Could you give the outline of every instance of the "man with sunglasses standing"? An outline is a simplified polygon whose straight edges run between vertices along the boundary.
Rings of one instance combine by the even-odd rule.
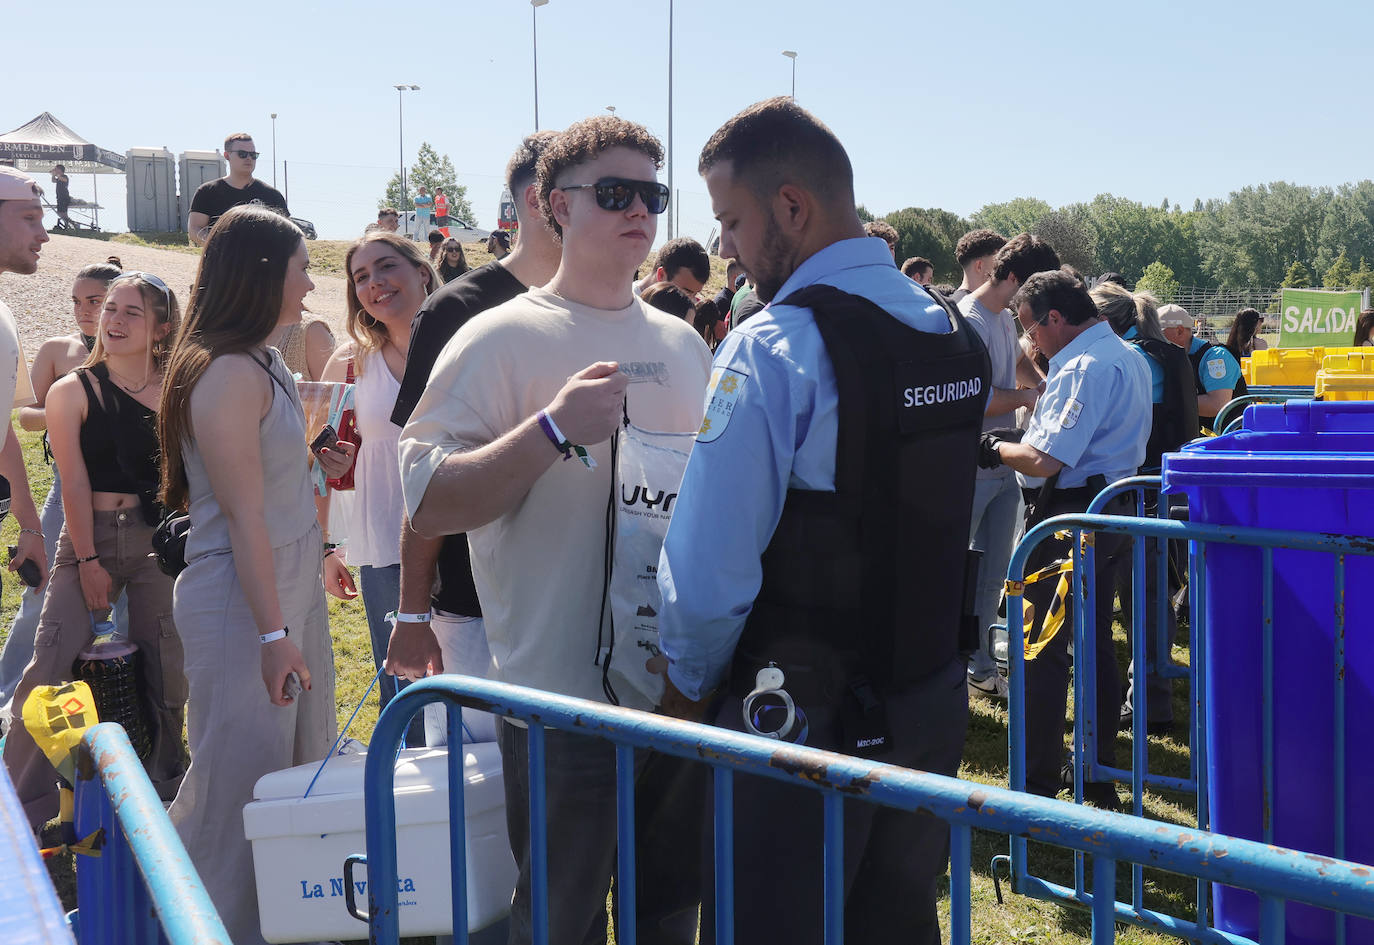
[[[284,216],[290,216],[286,201],[281,193],[253,176],[259,155],[251,135],[244,133],[233,133],[224,140],[224,155],[230,171],[226,176],[200,185],[193,196],[188,221],[188,229],[192,241],[203,246],[211,228],[219,217],[235,206],[246,204],[258,204],[277,211]]]
[[[661,145],[644,127],[607,114],[573,124],[544,149],[537,166],[537,187],[544,220],[562,242],[561,260],[552,280],[463,324],[441,354],[399,443],[403,491],[412,526],[424,536],[466,532],[496,679],[596,701],[608,701],[599,654],[611,631],[603,600],[607,585],[608,507],[613,500],[613,438],[624,416],[640,427],[666,433],[699,428],[711,356],[689,324],[645,305],[631,294],[632,275],[649,253],[669,192],[655,177],[664,157]],[[606,941],[605,903],[616,856],[615,752],[611,744],[551,730],[545,735],[550,941],[569,945]],[[688,945],[695,941],[698,822],[667,787],[643,788],[637,794],[639,941]],[[520,870],[512,910],[511,943],[531,941],[528,753],[525,727],[498,721],[511,845]],[[626,690],[620,700],[633,708],[652,709],[647,699]],[[647,842],[655,840],[671,852],[659,857]],[[705,789],[680,792],[697,804]]]
[[[867,236],[855,210],[852,164],[833,132],[789,98],[778,97],[746,108],[714,133],[698,160],[722,232],[721,255],[739,260],[768,307],[728,334],[717,350],[703,425],[687,467],[659,564],[661,646],[669,662],[664,712],[937,773],[955,774],[963,749],[968,706],[962,640],[967,550],[979,432],[990,374],[985,347],[961,317],[900,272],[884,239]],[[735,941],[817,943],[823,939],[822,800],[805,786],[742,777],[735,783]],[[936,897],[948,850],[948,827],[934,816],[846,803],[843,838],[846,941],[939,943]],[[703,941],[713,940],[714,909],[703,903]]]

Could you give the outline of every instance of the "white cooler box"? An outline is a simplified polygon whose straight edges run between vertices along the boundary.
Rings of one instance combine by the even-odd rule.
[[[252,843],[262,934],[269,943],[366,938],[367,926],[347,913],[342,866],[347,856],[366,852],[363,780],[366,754],[351,754],[332,757],[308,798],[302,798],[318,767],[318,762],[268,774],[256,783],[253,802],[244,808],[245,834]],[[403,936],[439,935],[452,932],[446,748],[402,750],[397,760],[395,780],[400,931]],[[496,742],[462,745],[464,751],[466,842],[469,932],[484,928],[508,915],[517,874],[506,829],[501,761]],[[367,912],[366,869],[354,868],[357,907]]]

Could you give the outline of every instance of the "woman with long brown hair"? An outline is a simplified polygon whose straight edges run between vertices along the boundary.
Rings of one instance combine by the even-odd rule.
[[[112,280],[105,298],[92,351],[80,368],[51,384],[44,403],[51,447],[62,481],[62,501],[65,517],[36,633],[32,657],[14,694],[19,708],[35,687],[71,680],[71,666],[90,641],[98,618],[103,621],[121,590],[128,598],[128,639],[139,648],[142,664],[140,697],[151,737],[151,750],[143,763],[164,801],[173,798],[185,768],[181,737],[186,691],[180,644],[172,620],[172,583],[151,557],[153,531],[160,518],[156,423],[167,353],[180,321],[176,298],[158,276],[132,271]],[[35,830],[58,813],[56,772],[22,725],[14,725],[5,743],[4,760]]]
[[[175,616],[183,641],[189,692],[189,768],[170,815],[234,943],[261,943],[251,851],[243,832],[242,810],[262,774],[323,758],[336,735],[333,664],[320,566],[322,548],[307,463],[307,430],[295,384],[279,353],[266,343],[285,312],[298,311],[312,284],[304,235],[289,220],[266,209],[240,205],[219,218],[206,243],[184,327],[171,354],[160,414],[163,501],[170,510],[189,510],[190,526],[185,548],[186,567],[175,581]],[[331,476],[346,470],[351,446],[336,442],[322,460]]]

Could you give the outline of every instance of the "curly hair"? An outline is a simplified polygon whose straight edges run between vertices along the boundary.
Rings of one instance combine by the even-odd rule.
[[[1021,233],[1009,241],[997,252],[991,277],[995,281],[1000,282],[1013,275],[1023,285],[1034,273],[1051,271],[1060,269],[1060,259],[1050,244],[1039,237],[1026,233]]]
[[[550,194],[558,185],[558,178],[569,169],[591,161],[605,152],[618,147],[637,151],[648,157],[657,169],[663,167],[664,155],[662,144],[644,126],[610,115],[602,115],[582,120],[570,126],[545,148],[538,160],[536,175],[540,209],[547,224],[561,242],[562,228],[554,218],[550,202]]]
[[[876,220],[863,224],[866,235],[883,239],[891,247],[895,248],[900,238],[897,230],[889,224],[880,220]]]
[[[956,259],[961,268],[966,267],[975,260],[997,253],[1007,242],[1006,238],[990,229],[978,229],[964,234],[958,241],[955,248]]]

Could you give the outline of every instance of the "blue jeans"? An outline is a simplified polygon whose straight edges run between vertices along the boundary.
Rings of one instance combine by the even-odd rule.
[[[990,627],[995,620],[1000,595],[1004,586],[1018,522],[1022,515],[1022,495],[1015,475],[996,479],[980,479],[976,481],[970,529],[970,548],[983,552],[975,599],[979,633],[979,647],[969,657],[968,674],[975,679],[985,679],[996,673],[996,663],[992,653]]]
[[[0,716],[3,716],[24,671],[34,654],[34,642],[45,594],[26,587],[22,592],[20,607],[13,620],[0,655]],[[57,541],[64,524],[64,511],[61,499],[61,480],[54,464],[52,485],[40,512],[40,526],[45,538],[45,551],[50,570],[54,561]],[[127,602],[122,592],[115,603],[113,619],[120,633],[127,638],[128,630]]]
[[[386,616],[399,608],[400,564],[385,567],[359,566],[359,584],[369,629],[375,668],[380,669],[385,659],[392,627]],[[383,672],[378,684],[380,699],[379,711],[384,709],[389,702],[408,682]],[[417,713],[408,729],[405,742],[407,747],[424,747],[423,713]]]

